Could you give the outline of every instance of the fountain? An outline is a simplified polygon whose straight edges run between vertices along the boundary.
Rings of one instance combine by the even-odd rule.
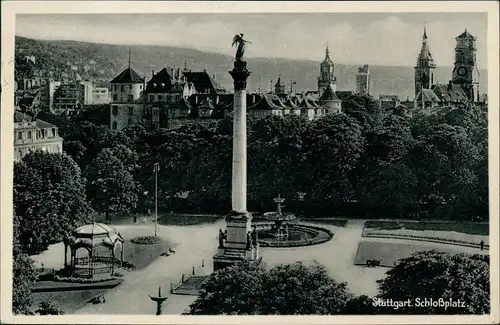
[[[273,199],[277,206],[276,211],[272,212],[267,212],[262,215],[262,219],[273,222],[272,224],[266,223],[262,223],[255,225],[258,229],[258,242],[260,246],[267,247],[294,247],[319,244],[328,241],[333,237],[333,233],[330,231],[321,227],[299,224],[289,224],[285,222],[297,219],[293,213],[282,213],[282,203],[286,200],[279,195]]]
[[[294,214],[290,213],[282,213],[281,208],[282,208],[282,204],[285,200],[283,197],[282,199],[278,193],[278,197],[274,198],[273,201],[277,204],[277,208],[276,212],[267,212],[263,214],[263,219],[270,221],[274,221],[274,225],[271,229],[272,234],[279,240],[284,238],[288,238],[289,235],[288,226],[283,227],[283,223],[286,221],[290,221],[295,219]]]

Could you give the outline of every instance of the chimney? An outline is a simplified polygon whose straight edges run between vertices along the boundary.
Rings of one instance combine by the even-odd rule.
[[[154,76],[155,72],[156,71],[152,70],[152,79]]]

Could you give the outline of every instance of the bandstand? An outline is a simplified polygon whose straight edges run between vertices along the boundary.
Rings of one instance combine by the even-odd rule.
[[[92,223],[80,227],[74,230],[70,236],[64,239],[65,252],[64,263],[64,268],[65,272],[68,276],[89,278],[110,276],[114,274],[115,264],[123,265],[123,245],[124,241],[121,235],[113,228],[107,225],[99,223]],[[100,255],[100,247],[105,247],[109,254]],[[118,249],[120,253],[119,260],[115,255]],[[79,255],[82,249],[88,254]],[[68,264],[68,247],[70,251],[70,259]]]

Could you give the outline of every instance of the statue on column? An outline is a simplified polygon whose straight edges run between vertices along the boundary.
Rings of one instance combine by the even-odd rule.
[[[242,61],[243,59],[244,54],[245,50],[245,43],[252,43],[249,41],[247,41],[243,39],[244,34],[242,33],[241,33],[234,36],[232,46],[233,46],[236,44],[238,44],[236,53],[235,57],[236,61]]]

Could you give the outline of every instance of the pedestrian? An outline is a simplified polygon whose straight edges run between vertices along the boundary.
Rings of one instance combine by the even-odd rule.
[[[481,240],[480,244],[480,248],[482,252],[484,249],[484,243],[485,245],[484,240]]]

